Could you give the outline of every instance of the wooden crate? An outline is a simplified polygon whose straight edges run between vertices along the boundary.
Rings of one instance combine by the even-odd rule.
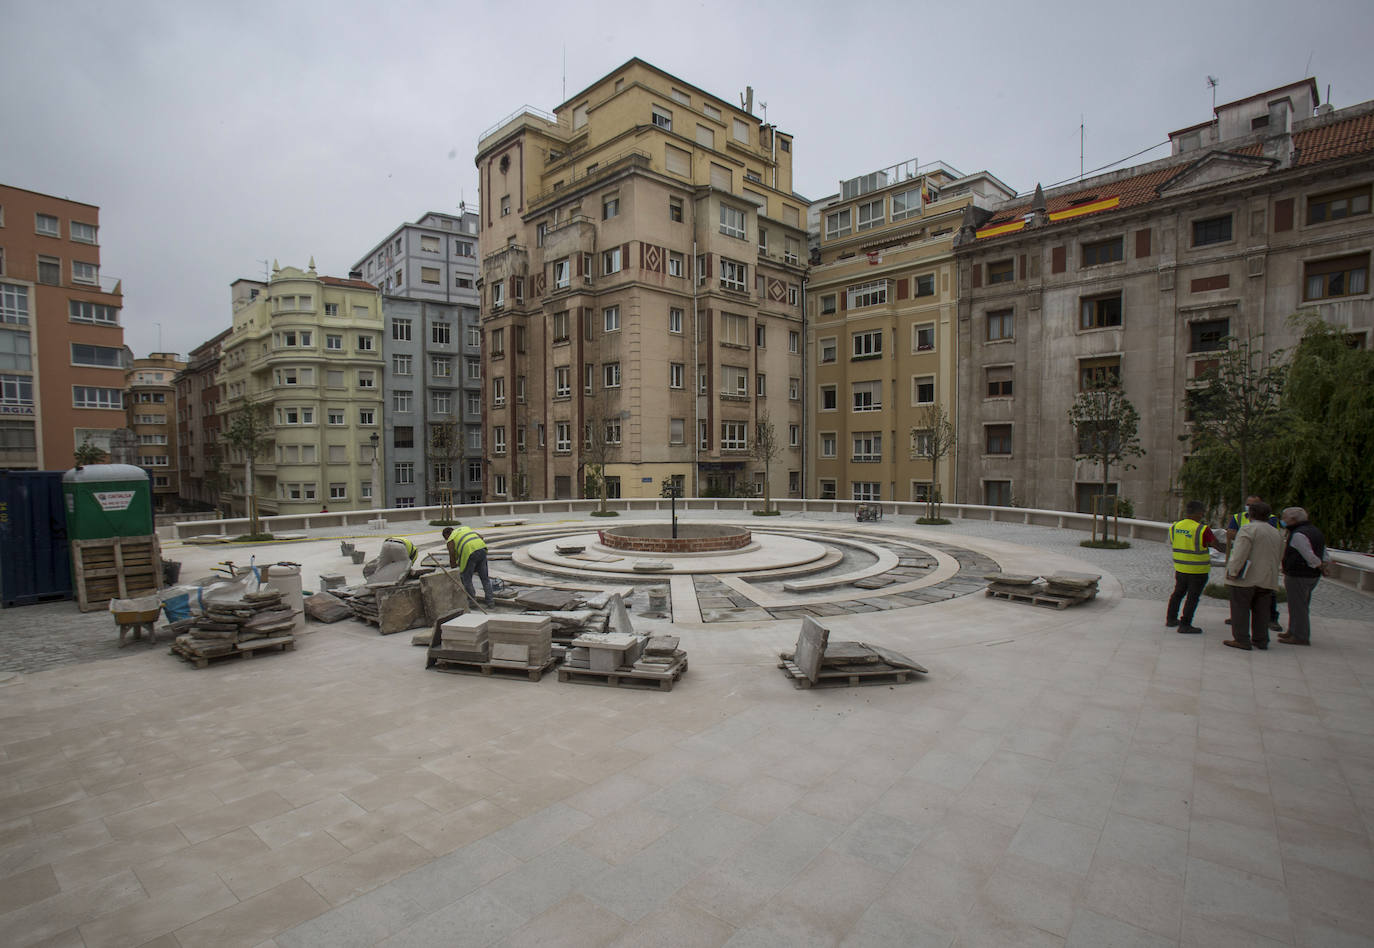
[[[112,598],[126,599],[157,592],[162,586],[162,568],[156,535],[133,536],[71,541],[74,584],[80,610],[87,612],[105,609]]]

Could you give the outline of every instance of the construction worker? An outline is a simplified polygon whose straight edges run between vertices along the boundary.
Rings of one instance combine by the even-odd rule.
[[[485,595],[485,606],[490,607],[494,605],[493,591],[488,569],[487,545],[481,536],[470,527],[461,526],[456,530],[446,526],[442,532],[448,550],[450,568],[460,568],[461,580],[468,596],[474,603],[477,599],[473,583],[474,572],[480,577]]]
[[[379,568],[398,562],[413,563],[417,550],[414,544],[408,539],[401,537],[388,537],[383,541],[380,552],[376,558],[365,565],[363,572],[364,578],[370,578]]]
[[[1184,634],[1200,634],[1202,630],[1192,625],[1193,616],[1210,571],[1210,548],[1223,551],[1222,543],[1202,521],[1205,516],[1205,505],[1199,501],[1189,501],[1186,506],[1185,517],[1172,525],[1170,537],[1175,574],[1175,587],[1167,605],[1166,626]],[[1183,608],[1181,617],[1179,613],[1180,602]]]

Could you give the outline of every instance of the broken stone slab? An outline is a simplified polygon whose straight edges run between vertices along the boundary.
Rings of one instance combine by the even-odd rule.
[[[803,617],[800,631],[794,652],[794,663],[805,677],[813,683],[817,680],[830,633],[828,629],[809,617]]]
[[[894,579],[881,575],[865,577],[850,584],[857,588],[866,589],[878,589],[893,584]]]
[[[426,625],[423,597],[419,584],[377,588],[377,605],[380,635],[388,635],[405,631]]]
[[[1087,590],[1096,587],[1100,579],[1100,574],[1074,573],[1057,573],[1046,577],[1047,582],[1053,586],[1060,586],[1083,590]]]
[[[456,577],[439,572],[423,575],[419,581],[427,620],[432,625],[441,617],[466,610],[468,606],[467,597]]]
[[[630,601],[635,588],[626,586],[611,588],[595,594],[584,593],[582,597],[582,604],[584,608],[596,610],[603,610],[607,608],[612,597],[619,596],[622,601]]]
[[[634,572],[641,573],[654,573],[672,571],[674,567],[669,561],[659,560],[639,560],[633,564],[632,568]]]
[[[924,674],[929,674],[928,669],[900,653],[878,646],[868,645],[879,657],[886,664],[899,668],[906,668]]]
[[[423,629],[414,633],[411,640],[413,646],[423,646],[428,647],[432,645],[434,633],[433,629]]]
[[[613,595],[608,604],[608,627],[611,632],[624,635],[634,635],[633,625],[623,601],[619,595]]]
[[[345,576],[340,573],[327,573],[319,575],[319,591],[324,592],[345,586],[346,582]]]
[[[580,610],[562,610],[549,612],[548,616],[554,623],[555,628],[564,629],[580,629],[595,622],[601,615],[593,610],[582,609]]]
[[[645,646],[645,654],[649,656],[671,655],[678,649],[680,642],[680,636],[661,634],[651,636]]]
[[[554,611],[561,611],[566,609],[579,598],[577,594],[569,591],[557,589],[537,587],[522,591],[516,598],[516,603],[527,609]]]
[[[585,545],[569,544],[559,544],[555,546],[556,552],[561,555],[570,556],[583,553],[586,549]]]
[[[1034,575],[999,573],[986,573],[983,578],[988,581],[1011,586],[1025,586],[1034,585],[1039,577]]]
[[[870,664],[883,661],[877,651],[864,643],[853,641],[828,641],[822,657],[822,666],[833,665]]]
[[[327,592],[318,592],[304,599],[304,610],[307,616],[316,621],[327,623],[337,622],[350,617],[352,612],[347,605],[339,598]]]
[[[378,566],[366,579],[366,585],[373,586],[391,585],[403,581],[410,571],[410,563],[405,561],[395,561]]]

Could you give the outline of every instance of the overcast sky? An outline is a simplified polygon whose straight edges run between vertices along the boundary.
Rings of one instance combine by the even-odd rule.
[[[1362,0],[1299,3],[1160,0],[1151,4],[839,2],[756,0],[658,3],[430,2],[272,2],[0,0],[0,182],[101,206],[102,276],[123,279],[125,340],[142,357],[160,347],[183,354],[230,324],[228,284],[239,277],[263,277],[265,260],[304,267],[312,255],[322,273],[340,276],[399,223],[477,201],[475,145],[481,133],[526,103],[550,112],[565,96],[572,95],[635,55],[732,103],[751,84],[770,121],[795,136],[795,188],[811,199],[833,193],[839,180],[912,158],[944,161],[965,172],[987,169],[1021,192],[1078,175],[1080,114],[1086,122],[1086,167],[1091,170],[1165,140],[1168,132],[1211,117],[1208,74],[1220,77],[1219,103],[1313,75],[1338,108],[1374,98],[1368,39],[1374,34],[1374,3]]]

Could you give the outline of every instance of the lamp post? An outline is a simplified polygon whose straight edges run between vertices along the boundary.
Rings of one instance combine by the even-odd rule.
[[[378,509],[377,502],[380,480],[380,470],[378,453],[380,438],[378,433],[374,431],[369,438],[372,448],[371,475],[372,479],[373,505],[374,509]],[[385,507],[384,488],[382,494],[382,507]]]
[[[672,533],[672,539],[678,538],[678,527],[676,509],[676,500],[680,494],[680,490],[676,482],[670,481],[669,487]]]

